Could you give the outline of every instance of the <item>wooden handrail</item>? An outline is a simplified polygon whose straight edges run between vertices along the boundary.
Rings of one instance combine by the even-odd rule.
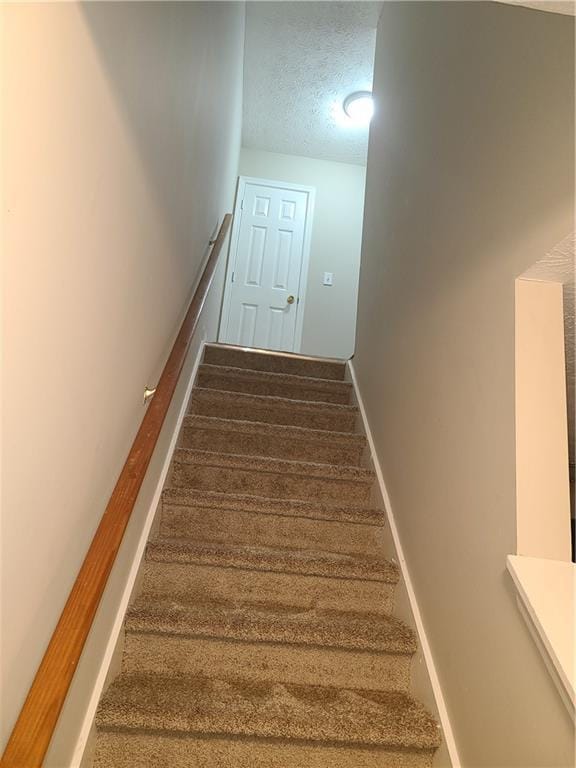
[[[147,410],[120,475],[43,658],[7,745],[2,760],[2,768],[37,768],[41,767],[97,609],[101,599],[166,416],[193,335],[211,283],[220,252],[230,226],[232,215],[226,214],[195,292],[158,384],[156,392]]]

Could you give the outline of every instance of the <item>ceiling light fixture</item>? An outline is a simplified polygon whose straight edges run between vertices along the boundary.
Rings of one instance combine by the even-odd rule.
[[[343,108],[344,112],[350,120],[359,125],[369,124],[374,112],[374,105],[371,92],[367,91],[359,91],[351,94],[344,99]]]

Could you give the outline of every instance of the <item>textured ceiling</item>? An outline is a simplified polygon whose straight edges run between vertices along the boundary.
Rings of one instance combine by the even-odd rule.
[[[243,146],[250,148],[359,164],[366,163],[368,127],[355,127],[338,120],[334,113],[348,94],[358,90],[371,90],[376,30],[382,2],[247,2],[244,77]]]
[[[566,365],[567,375],[567,392],[569,419],[569,445],[571,463],[575,462],[574,445],[576,436],[575,419],[576,362],[575,358],[576,344],[575,282],[575,271],[576,267],[575,256],[576,234],[572,233],[559,243],[547,254],[526,271],[522,276],[531,279],[558,282],[563,284],[565,339]]]
[[[575,251],[576,233],[572,233],[551,249],[551,251],[532,265],[522,276],[527,278],[559,282],[567,286],[572,286],[572,291],[575,281]]]

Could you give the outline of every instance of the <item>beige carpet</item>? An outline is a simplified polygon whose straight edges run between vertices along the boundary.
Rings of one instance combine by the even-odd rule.
[[[410,695],[410,665],[417,646],[412,630],[392,616],[394,590],[399,578],[397,566],[382,556],[383,513],[371,503],[375,477],[367,466],[365,437],[357,432],[358,416],[343,363],[210,345],[206,349],[172,466],[170,486],[164,492],[157,532],[147,547],[140,593],[126,616],[123,670],[104,695],[98,711],[95,768],[185,768],[412,768],[430,766],[441,735],[433,718]]]

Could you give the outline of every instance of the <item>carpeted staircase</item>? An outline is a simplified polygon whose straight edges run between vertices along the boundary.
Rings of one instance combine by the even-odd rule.
[[[411,660],[417,645],[412,630],[391,615],[398,568],[381,556],[383,513],[371,503],[375,475],[366,466],[366,440],[357,431],[358,414],[342,362],[208,345],[174,457],[170,487],[164,491],[159,523],[147,550],[140,594],[127,613],[122,672],[105,693],[98,711],[95,768],[391,768],[430,766],[441,736],[435,721],[409,694]]]

